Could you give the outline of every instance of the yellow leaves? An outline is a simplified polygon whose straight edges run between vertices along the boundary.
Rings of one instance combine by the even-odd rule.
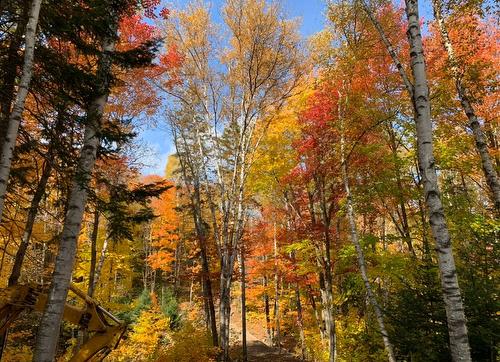
[[[169,319],[162,313],[154,302],[151,309],[142,311],[132,331],[128,336],[128,339],[121,343],[119,348],[110,355],[110,359],[116,361],[145,361],[153,359],[160,347],[161,341],[167,337],[169,326]]]
[[[183,28],[186,29],[186,34],[189,35],[182,38],[184,42],[181,50],[185,50],[191,48],[204,48],[209,46],[209,42],[207,30],[211,27],[210,15],[206,6],[201,2],[196,2],[189,5],[187,11],[176,11],[174,14],[178,19]]]
[[[296,93],[280,111],[270,115],[269,124],[265,130],[258,130],[257,133],[265,132],[257,150],[249,179],[249,187],[254,190],[270,192],[277,187],[282,177],[286,175],[296,164],[298,155],[293,146],[293,142],[300,136],[300,127],[298,118],[298,114],[305,105],[307,97],[311,91],[307,85],[303,85],[297,89]]]
[[[218,348],[211,346],[210,337],[203,328],[197,327],[187,320],[178,332],[172,333],[169,340],[169,344],[165,351],[157,360],[158,362],[165,361],[188,362],[196,361],[197,362],[209,362],[216,361],[216,357],[218,353]]]
[[[334,35],[330,29],[326,28],[312,36],[309,41],[309,53],[311,57],[313,64],[322,64],[324,65],[329,63],[336,49],[332,47],[332,43],[334,40]]]
[[[32,361],[32,351],[30,347],[28,346],[23,346],[19,347],[7,347],[2,356],[5,361],[16,362],[28,362]]]

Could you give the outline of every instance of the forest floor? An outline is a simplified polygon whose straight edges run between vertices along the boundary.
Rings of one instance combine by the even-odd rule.
[[[298,362],[302,360],[295,356],[284,348],[280,350],[276,347],[272,346],[267,342],[265,324],[258,321],[247,320],[247,342],[248,362]],[[233,312],[231,314],[231,337],[232,351],[231,353],[233,361],[241,361],[241,315],[238,308],[232,308]]]

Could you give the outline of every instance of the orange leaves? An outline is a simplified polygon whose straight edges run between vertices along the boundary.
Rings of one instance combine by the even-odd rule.
[[[148,258],[148,262],[152,268],[162,270],[167,272],[172,269],[172,263],[175,259],[175,250],[179,237],[177,232],[179,219],[175,209],[177,201],[176,191],[173,187],[162,194],[161,198],[153,199],[151,203],[156,218],[151,223],[151,246],[156,250]],[[152,182],[159,181],[160,177],[149,177],[147,180]]]
[[[175,255],[171,252],[161,250],[156,252],[148,257],[148,262],[151,266],[152,268],[161,270],[167,272],[168,272],[172,270],[172,263],[175,259]]]

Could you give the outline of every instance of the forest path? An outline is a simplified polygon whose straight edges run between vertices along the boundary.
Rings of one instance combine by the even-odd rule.
[[[265,325],[247,320],[247,342],[248,362],[299,362],[302,360],[282,348],[280,352],[277,348],[269,345],[265,342],[266,336]],[[235,354],[233,358],[234,361],[241,361],[241,316],[239,308],[232,308],[230,330],[231,328],[231,345],[235,347],[234,350]]]

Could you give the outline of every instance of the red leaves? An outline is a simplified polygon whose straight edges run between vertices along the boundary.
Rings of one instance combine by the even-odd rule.
[[[176,45],[174,44],[168,49],[167,53],[161,56],[160,60],[161,64],[162,64],[169,69],[172,69],[179,68],[182,64],[184,60],[184,56],[179,52]]]
[[[155,10],[158,5],[159,5],[161,1],[159,0],[142,0],[142,5],[145,11],[145,16],[152,19],[156,18]]]
[[[132,49],[144,43],[153,39],[155,35],[155,27],[151,25],[145,23],[143,19],[140,15],[136,14],[135,15],[129,16],[122,19],[119,26],[120,40],[119,50],[123,51]]]
[[[160,16],[165,20],[167,20],[169,18],[170,14],[170,10],[167,8],[162,8],[160,12]]]
[[[172,45],[167,51],[168,52],[160,57],[160,64],[162,71],[168,75],[168,80],[163,83],[166,88],[171,88],[174,86],[182,83],[182,79],[179,71],[185,59],[184,55],[179,52],[176,45]]]

